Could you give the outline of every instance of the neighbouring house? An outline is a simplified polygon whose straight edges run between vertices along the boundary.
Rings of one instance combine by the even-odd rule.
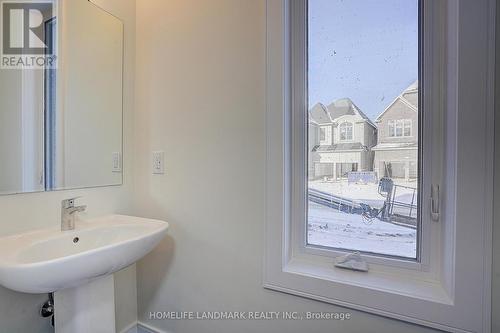
[[[309,179],[327,178],[336,179],[346,178],[348,173],[354,171],[372,171],[374,155],[371,149],[376,143],[377,129],[375,124],[349,99],[345,98],[336,101],[328,106],[318,103],[309,111]]]
[[[415,82],[404,91],[377,117],[376,122],[378,126],[378,144],[372,149],[375,153],[374,171],[376,171],[379,177],[386,177],[404,179],[408,180],[417,178],[418,172],[418,136],[419,120],[418,111],[419,105],[418,82]]]

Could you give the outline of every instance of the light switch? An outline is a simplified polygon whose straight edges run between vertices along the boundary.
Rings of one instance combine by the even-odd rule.
[[[153,154],[152,162],[153,174],[165,174],[165,155],[163,151],[154,151]]]
[[[112,172],[122,172],[122,164],[121,153],[119,152],[113,152],[112,155]]]

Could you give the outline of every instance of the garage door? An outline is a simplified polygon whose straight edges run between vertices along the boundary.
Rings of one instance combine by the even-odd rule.
[[[382,168],[385,177],[394,178],[405,178],[405,173],[406,163],[402,162],[382,162]]]
[[[333,177],[334,173],[334,164],[332,163],[316,163],[315,166],[315,177],[325,177],[325,176],[329,177]]]
[[[354,172],[358,171],[358,164],[356,163],[337,163],[337,178],[347,178],[349,172]]]

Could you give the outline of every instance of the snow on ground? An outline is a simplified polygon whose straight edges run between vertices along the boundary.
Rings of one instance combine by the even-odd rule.
[[[416,230],[402,226],[396,225],[375,219],[369,224],[366,223],[361,215],[351,214],[346,213],[314,203],[310,202],[308,216],[308,243],[314,245],[382,254],[412,258],[416,258]]]
[[[378,184],[349,184],[347,180],[335,181],[314,180],[309,182],[309,188],[331,194],[348,199],[355,200],[369,205],[373,208],[381,208],[386,198],[378,193]],[[397,201],[410,204],[412,202],[413,190],[399,187],[398,186],[395,199]],[[395,181],[395,184],[412,188],[416,188],[418,184],[414,181]],[[416,203],[416,197],[415,199],[415,205]]]

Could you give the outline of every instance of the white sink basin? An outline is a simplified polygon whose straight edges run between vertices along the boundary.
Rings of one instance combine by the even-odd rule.
[[[100,277],[104,277],[122,269],[136,262],[150,252],[165,237],[168,227],[168,223],[160,221],[126,216],[113,215],[84,222],[78,222],[76,230],[62,232],[57,229],[42,230],[8,237],[0,238],[0,285],[13,290],[26,293],[48,293],[78,286]]]

